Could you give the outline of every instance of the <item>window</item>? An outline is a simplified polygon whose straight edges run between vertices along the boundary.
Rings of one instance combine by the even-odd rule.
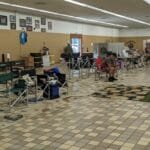
[[[81,47],[82,43],[82,35],[75,34],[71,34],[70,36],[71,44],[73,51],[74,54],[79,53],[81,54],[81,49],[82,45]]]
[[[73,53],[80,53],[81,45],[81,39],[77,38],[72,38],[71,40],[72,50],[73,48]]]

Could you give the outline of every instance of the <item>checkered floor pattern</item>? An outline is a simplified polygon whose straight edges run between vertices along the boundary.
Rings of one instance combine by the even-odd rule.
[[[11,113],[22,114],[23,118],[14,122],[4,119],[3,116],[8,112],[0,112],[0,150],[150,150],[150,103],[126,100],[126,97],[119,97],[113,96],[109,98],[92,97],[92,92],[93,93],[111,85],[123,84],[126,85],[137,85],[150,86],[150,69],[144,69],[140,70],[136,70],[121,74],[116,82],[111,83],[102,81],[104,80],[94,81],[93,75],[89,78],[75,81],[70,83],[70,92],[68,96],[63,96],[57,100],[49,101],[41,101],[36,104],[32,103],[27,106],[21,106],[15,107]]]

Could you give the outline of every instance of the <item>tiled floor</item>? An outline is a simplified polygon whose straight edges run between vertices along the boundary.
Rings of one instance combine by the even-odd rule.
[[[110,85],[122,84],[127,85],[139,85],[150,86],[150,67],[149,68],[131,71],[127,73],[120,74],[119,80],[113,83],[105,82],[103,80],[95,81],[93,76],[87,79],[78,80],[78,81],[70,83],[70,92],[68,97],[63,96],[59,99],[52,101],[47,101],[39,102],[36,104],[28,104],[30,106],[18,107],[13,110],[13,113],[18,113],[23,114],[24,117],[18,121],[13,122],[3,119],[4,112],[0,112],[0,150],[120,150],[150,150],[150,103],[146,103],[137,101],[130,101],[123,97],[119,97],[113,96],[108,99],[92,97],[92,93]]]

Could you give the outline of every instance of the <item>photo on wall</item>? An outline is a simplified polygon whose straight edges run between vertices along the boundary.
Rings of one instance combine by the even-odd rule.
[[[7,16],[0,15],[0,25],[8,26],[7,25]]]
[[[40,27],[40,21],[39,20],[35,20],[35,29],[39,29]]]
[[[16,23],[10,23],[10,29],[15,30],[16,30]]]
[[[26,24],[28,25],[32,25],[32,17],[26,17]]]
[[[33,29],[33,27],[31,26],[26,26],[26,31],[32,31]]]
[[[46,18],[42,17],[41,20],[41,25],[46,25]]]
[[[20,27],[26,27],[26,19],[19,19]]]
[[[48,30],[52,30],[52,22],[48,22]]]
[[[10,22],[16,22],[16,16],[15,15],[11,15],[9,16]]]
[[[46,28],[41,28],[41,32],[46,32]]]

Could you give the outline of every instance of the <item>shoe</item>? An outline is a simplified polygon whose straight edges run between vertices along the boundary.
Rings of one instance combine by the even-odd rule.
[[[109,82],[113,82],[114,81],[113,77],[109,77],[108,80]]]
[[[114,77],[113,78],[115,80],[119,80]]]

